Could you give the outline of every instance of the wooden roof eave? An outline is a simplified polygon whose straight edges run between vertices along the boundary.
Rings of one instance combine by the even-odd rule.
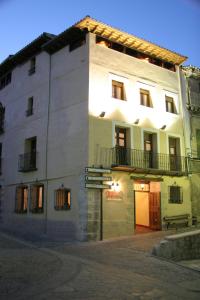
[[[160,59],[164,60],[173,64],[178,65],[184,62],[187,58],[187,57],[159,46],[150,42],[129,34],[125,32],[121,31],[103,23],[91,18],[88,15],[87,17],[83,19],[79,22],[74,25],[75,26],[82,29],[87,28],[89,32],[99,35],[103,37],[109,37],[110,40],[114,42],[119,42],[123,45],[131,48],[138,51],[143,52],[143,47],[145,47],[145,54],[147,54],[151,55],[152,51],[154,51],[154,55]],[[119,36],[125,38],[123,39],[127,42],[123,43],[123,41],[119,41]],[[155,54],[158,50],[159,54],[159,55]],[[101,32],[103,32],[102,36]],[[148,49],[149,46],[149,51]]]

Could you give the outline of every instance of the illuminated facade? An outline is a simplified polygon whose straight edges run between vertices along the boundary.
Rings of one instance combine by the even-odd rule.
[[[86,240],[95,240],[132,234],[140,228],[159,230],[166,226],[165,217],[180,216],[191,218],[190,184],[186,159],[186,140],[184,134],[182,98],[179,66],[187,58],[178,54],[113,28],[87,17],[57,36],[44,34],[16,54],[10,57],[0,65],[2,88],[0,92],[1,112],[5,119],[5,127],[1,135],[2,155],[2,224],[6,227],[29,231],[39,235],[44,234],[58,238]]]

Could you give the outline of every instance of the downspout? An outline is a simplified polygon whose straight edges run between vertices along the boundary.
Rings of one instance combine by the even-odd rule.
[[[48,96],[47,113],[47,120],[46,137],[45,154],[45,172],[46,190],[46,197],[45,214],[45,220],[44,233],[47,234],[47,230],[48,212],[48,147],[49,133],[49,129],[50,111],[51,93],[51,54],[49,54],[49,66],[48,91]]]

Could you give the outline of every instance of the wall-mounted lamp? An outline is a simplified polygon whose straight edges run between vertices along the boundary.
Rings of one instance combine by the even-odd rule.
[[[120,188],[118,181],[117,183],[115,183],[113,182],[111,186],[112,191],[119,192]]]
[[[140,119],[138,118],[137,118],[134,123],[135,124],[139,124]]]
[[[140,186],[142,191],[143,191],[145,186],[144,183],[141,183]]]
[[[102,111],[99,116],[99,117],[103,118],[105,115],[105,111]]]
[[[166,127],[166,125],[164,125],[159,129],[164,130]]]

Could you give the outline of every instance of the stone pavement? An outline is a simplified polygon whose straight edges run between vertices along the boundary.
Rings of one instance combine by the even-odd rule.
[[[173,263],[153,257],[150,253],[152,246],[160,241],[167,232],[155,232],[131,237],[99,242],[70,244],[66,243],[54,243],[49,241],[33,243],[23,241],[4,234],[0,234],[0,300],[25,299],[42,300],[77,299],[81,300],[92,299],[96,300],[101,299],[112,299],[116,300],[131,299],[136,299],[140,300],[145,299],[200,299],[200,272],[195,271]]]

